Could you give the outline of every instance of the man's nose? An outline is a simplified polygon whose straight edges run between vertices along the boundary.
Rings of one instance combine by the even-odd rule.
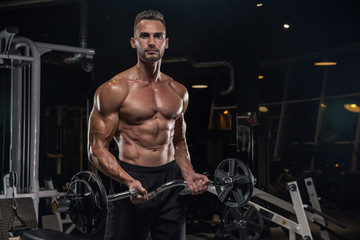
[[[150,36],[149,40],[148,45],[154,47],[155,45],[155,41],[153,36]]]

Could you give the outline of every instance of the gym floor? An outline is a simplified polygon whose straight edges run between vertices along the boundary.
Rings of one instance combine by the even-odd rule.
[[[346,211],[346,212],[336,209],[323,209],[324,214],[325,213],[347,227],[344,229],[328,221],[328,228],[333,231],[340,236],[336,236],[330,233],[329,234],[331,240],[335,239],[358,240],[360,239],[360,212],[356,211]],[[215,222],[202,223],[196,222],[198,223],[189,223],[188,229],[187,240],[198,240],[215,239],[215,233],[216,229]],[[280,227],[269,227],[266,225],[265,230],[259,239],[268,240],[288,240],[289,238],[285,233]],[[104,231],[101,231],[96,234],[92,236],[88,236],[85,238],[96,240],[104,239],[103,238]],[[313,225],[312,226],[312,231],[320,237],[319,228]],[[300,239],[300,235],[296,235],[296,239]],[[317,239],[315,235],[312,239]],[[231,239],[229,238],[223,238],[226,239]],[[77,234],[76,232],[73,234]]]

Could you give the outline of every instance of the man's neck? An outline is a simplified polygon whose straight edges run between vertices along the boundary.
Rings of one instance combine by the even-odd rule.
[[[141,79],[150,83],[154,83],[158,81],[160,78],[160,72],[161,60],[152,63],[150,62],[146,62],[140,59],[137,64],[136,67],[138,71],[139,77]]]

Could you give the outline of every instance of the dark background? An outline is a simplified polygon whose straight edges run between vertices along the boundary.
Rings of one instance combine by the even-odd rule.
[[[156,9],[163,13],[167,22],[167,34],[171,42],[164,59],[185,57],[195,62],[227,61],[234,67],[235,89],[227,96],[220,96],[220,91],[228,89],[230,74],[226,67],[195,68],[188,62],[162,64],[162,70],[187,87],[190,95],[190,103],[186,117],[188,128],[188,141],[194,167],[200,172],[207,171],[212,172],[221,160],[228,157],[239,157],[249,164],[257,178],[266,178],[257,174],[259,165],[265,164],[269,176],[262,187],[276,194],[281,194],[281,178],[300,179],[306,176],[314,177],[320,193],[340,208],[356,209],[355,198],[358,194],[354,186],[359,183],[358,171],[350,171],[358,114],[347,112],[343,107],[344,103],[358,101],[360,93],[359,69],[360,33],[360,2],[347,0],[328,1],[272,0],[257,1],[253,0],[198,0],[148,1],[88,0],[86,47],[96,50],[94,71],[89,73],[82,70],[80,64],[66,64],[64,60],[69,54],[57,52],[46,53],[42,57],[41,113],[42,117],[40,173],[41,177],[49,175],[55,179],[59,189],[79,170],[89,168],[86,153],[86,108],[92,105],[92,97],[96,88],[116,74],[136,64],[136,52],[130,46],[129,40],[132,35],[134,15],[143,10]],[[23,36],[34,41],[79,47],[80,18],[78,1],[27,1],[0,1],[0,30],[13,25],[19,29],[17,36]],[[258,141],[255,147],[256,155],[251,155],[236,148],[235,115],[247,115],[247,111],[258,115],[255,126],[246,121],[244,125],[251,126]],[[212,101],[218,107],[236,106],[230,110],[232,122],[231,128],[215,127],[209,128]],[[327,106],[321,130],[321,139],[316,146],[314,140],[322,84],[325,70],[328,75],[324,95]],[[274,151],[282,100],[293,101],[287,104],[279,154],[274,157]],[[57,176],[47,153],[63,154],[62,176]],[[327,69],[313,65],[314,61],[325,57],[337,60],[338,64]],[[208,89],[191,89],[191,83],[202,80],[210,84]],[[257,112],[259,104],[268,106],[269,112],[265,114]],[[65,110],[61,118],[62,123],[58,125],[59,115],[54,109]],[[283,29],[284,23],[290,23],[290,29]],[[290,174],[284,174],[283,168],[290,169]],[[314,168],[310,167],[311,159],[315,159]],[[217,121],[218,114],[214,114],[213,122]],[[286,76],[290,81],[285,89]],[[257,79],[260,73],[265,79]],[[262,1],[263,7],[255,6]],[[55,139],[60,139],[61,147]]]

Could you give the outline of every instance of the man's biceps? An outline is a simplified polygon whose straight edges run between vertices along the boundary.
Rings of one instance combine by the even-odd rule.
[[[111,131],[104,132],[106,131],[100,130],[92,130],[89,135],[90,139],[89,140],[93,142],[93,144],[107,145],[111,141],[114,134],[113,135]]]
[[[93,129],[94,131],[105,132],[103,133],[112,132],[116,127],[116,120],[113,116],[103,117],[98,116],[90,119],[90,130]]]

